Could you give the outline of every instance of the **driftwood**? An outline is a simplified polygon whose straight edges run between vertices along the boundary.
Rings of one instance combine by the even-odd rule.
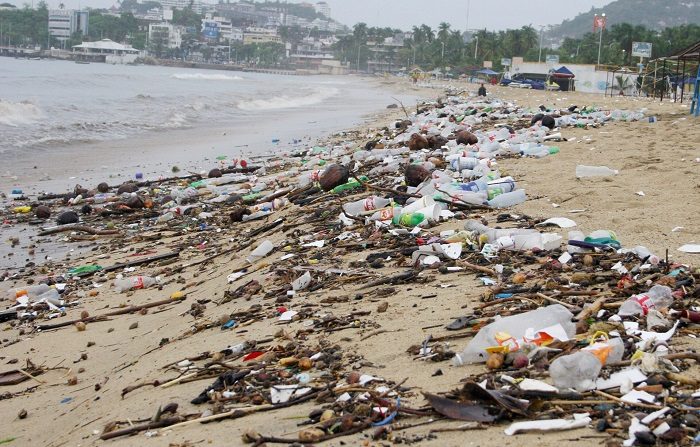
[[[144,431],[153,429],[167,427],[183,421],[182,415],[163,419],[157,421],[150,421],[146,423],[131,426],[126,428],[103,433],[99,438],[103,440],[107,440],[123,436],[130,435]]]
[[[119,230],[102,230],[94,228],[84,225],[65,225],[61,226],[55,227],[45,230],[38,233],[38,236],[45,236],[59,233],[69,231],[74,231],[83,232],[95,235],[113,235],[120,234]]]
[[[51,324],[41,325],[37,326],[37,330],[47,330],[60,328],[73,325],[79,322],[89,323],[90,322],[105,321],[111,316],[117,316],[137,312],[141,310],[160,306],[181,301],[184,300],[184,297],[176,299],[168,299],[136,306],[130,306],[100,315],[81,319],[72,320]]]

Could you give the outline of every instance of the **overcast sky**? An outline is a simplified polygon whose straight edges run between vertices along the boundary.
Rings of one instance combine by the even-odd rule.
[[[332,17],[342,23],[351,26],[359,22],[364,22],[371,26],[388,26],[408,30],[414,25],[425,23],[434,28],[442,21],[450,23],[454,29],[465,29],[467,25],[467,10],[469,10],[468,28],[473,29],[484,29],[495,30],[519,27],[530,24],[534,26],[556,24],[567,18],[572,18],[579,13],[589,11],[592,6],[601,7],[613,0],[429,0],[326,0],[331,7]],[[111,7],[117,0],[62,0],[67,8],[92,7]],[[57,7],[61,0],[48,0],[50,7]],[[32,0],[15,0],[11,3],[21,4]],[[216,0],[203,0],[214,4]],[[305,0],[310,3],[314,3],[318,0]],[[290,0],[297,3],[301,0]]]

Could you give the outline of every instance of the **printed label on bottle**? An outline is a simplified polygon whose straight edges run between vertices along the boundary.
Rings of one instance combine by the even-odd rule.
[[[497,342],[499,346],[503,346],[508,348],[510,352],[518,351],[520,348],[518,341],[514,337],[507,333],[503,332],[498,332],[494,337]]]
[[[600,361],[601,365],[605,365],[607,361],[608,355],[612,352],[612,348],[608,345],[602,344],[596,344],[583,349],[593,355]]]
[[[373,197],[369,197],[364,200],[364,210],[367,211],[373,210],[376,208],[375,203],[375,201]]]
[[[320,177],[320,171],[316,170],[311,173],[310,178],[313,182],[319,181]]]
[[[650,309],[656,308],[653,302],[649,296],[647,295],[637,295],[632,298],[640,305],[642,309],[643,315],[647,315]]]
[[[393,208],[386,208],[388,209],[383,209],[379,211],[379,216],[381,221],[389,220],[393,219],[394,215]]]
[[[132,279],[133,287],[133,289],[143,289],[144,287],[143,277],[142,276],[138,276],[138,277]]]

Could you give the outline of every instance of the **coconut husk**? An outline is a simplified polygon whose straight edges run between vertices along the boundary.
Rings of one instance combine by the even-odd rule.
[[[326,168],[319,178],[319,184],[324,191],[329,191],[338,186],[347,183],[349,176],[349,170],[345,166],[338,164],[332,164]]]
[[[48,219],[51,215],[51,211],[49,207],[44,205],[39,205],[35,210],[35,214],[37,218],[42,219]]]
[[[109,190],[109,185],[105,182],[101,182],[97,187],[97,191],[101,193],[107,193]]]
[[[424,181],[431,176],[430,171],[424,167],[420,165],[409,165],[405,171],[405,178],[406,184],[410,186],[415,187],[419,185]]]
[[[472,133],[468,131],[464,130],[459,132],[456,136],[456,140],[457,144],[472,145],[478,143],[478,138]]]
[[[426,149],[430,147],[429,144],[428,139],[421,135],[416,133],[411,135],[408,146],[411,151]]]

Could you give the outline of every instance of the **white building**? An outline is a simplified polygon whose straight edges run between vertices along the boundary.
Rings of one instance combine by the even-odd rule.
[[[185,31],[184,27],[164,22],[156,24],[155,23],[149,24],[149,29],[148,38],[151,43],[159,39],[163,39],[164,46],[171,49],[180,47],[182,43],[182,37]]]
[[[48,21],[48,28],[50,36],[63,40],[69,39],[73,33],[79,32],[83,35],[88,35],[89,11],[58,9],[49,10]]]
[[[185,9],[191,6],[193,11],[198,14],[202,14],[204,7],[203,3],[199,0],[158,0],[163,8],[176,9]]]
[[[246,28],[243,34],[243,43],[247,45],[248,44],[256,44],[270,42],[281,43],[281,39],[276,30],[274,29],[262,28],[254,27]]]
[[[243,32],[239,29],[237,29],[234,37],[234,29],[231,20],[208,13],[202,20],[201,30],[205,37],[213,38],[215,36],[207,35],[208,30],[217,29],[218,37],[224,40],[243,40]]]
[[[317,13],[321,14],[327,18],[331,19],[331,9],[329,5],[324,1],[316,3],[316,4],[314,8]]]
[[[104,62],[109,63],[133,63],[140,55],[141,51],[132,47],[115,42],[109,39],[104,39],[94,42],[83,42],[82,44],[73,46],[73,51],[83,53],[90,56],[90,59],[94,60],[104,56]]]

